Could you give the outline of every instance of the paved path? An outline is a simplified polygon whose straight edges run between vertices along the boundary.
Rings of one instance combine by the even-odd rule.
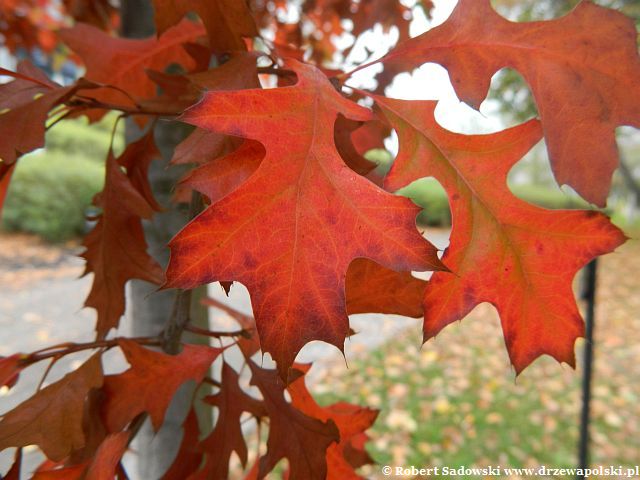
[[[79,278],[83,270],[83,261],[75,256],[77,249],[47,247],[28,236],[0,237],[0,355],[6,356],[16,352],[29,352],[51,345],[68,341],[80,342],[93,340],[94,310],[81,308],[91,285],[91,276]],[[351,326],[358,333],[345,343],[345,356],[347,360],[390,339],[400,331],[417,324],[418,320],[399,316],[367,314],[351,316]],[[16,388],[0,390],[0,413],[6,412],[33,394],[47,365],[38,364],[24,371]],[[340,352],[332,346],[321,342],[312,342],[301,351],[298,361],[316,363],[313,373],[320,374],[323,365],[344,361]],[[228,299],[218,284],[210,285],[210,295],[245,313],[251,313],[249,294],[243,285],[235,284]],[[84,353],[68,356],[56,364],[47,377],[45,385],[61,378],[65,373],[81,364],[89,355]],[[114,373],[126,369],[126,363],[116,351],[109,353],[104,362],[106,373]],[[426,236],[441,249],[448,243],[448,231],[430,231]],[[211,317],[216,329],[227,322],[228,328],[236,328],[222,312],[211,310]],[[1,452],[0,457],[0,473],[5,472],[11,462],[12,452]],[[35,449],[27,451],[26,458],[29,465],[37,465],[42,457]],[[117,334],[128,335],[131,325],[124,319]]]

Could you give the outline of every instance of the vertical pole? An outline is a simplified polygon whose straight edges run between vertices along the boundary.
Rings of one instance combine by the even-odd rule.
[[[594,348],[594,324],[597,270],[597,260],[594,259],[585,267],[582,287],[581,298],[586,302],[585,329],[584,360],[584,367],[582,385],[582,407],[580,423],[579,452],[578,450],[579,463],[578,468],[585,469],[589,467],[589,435],[591,390]],[[581,480],[586,478],[582,474],[576,477]]]

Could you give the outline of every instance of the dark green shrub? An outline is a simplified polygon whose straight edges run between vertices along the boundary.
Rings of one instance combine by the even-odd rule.
[[[102,165],[85,157],[71,156],[60,153],[50,153],[40,152],[20,159],[10,185],[3,211],[3,226],[6,230],[30,232],[36,234],[49,241],[56,242],[62,241],[82,233],[85,228],[85,211],[90,204],[95,193],[102,189],[104,170]]]

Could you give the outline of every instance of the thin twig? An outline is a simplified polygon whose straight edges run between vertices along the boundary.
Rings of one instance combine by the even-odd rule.
[[[187,290],[179,289],[176,294],[172,313],[168,320],[162,333],[163,342],[162,347],[165,352],[174,355],[179,353],[181,336],[186,327],[190,317],[192,290]],[[189,219],[193,219],[202,210],[202,196],[197,192],[193,190],[189,211]]]
[[[218,338],[227,337],[236,337],[251,338],[251,334],[247,330],[243,329],[234,331],[212,331],[201,328],[191,324],[187,323],[184,329],[188,331],[193,333],[210,337]]]
[[[257,69],[258,73],[263,74],[271,74],[279,76],[296,76],[295,72],[291,70],[271,67],[258,67]]]
[[[202,382],[205,383],[212,385],[216,387],[221,388],[222,387],[222,383],[210,377],[205,377]]]
[[[46,348],[40,351],[29,354],[20,360],[21,366],[27,366],[49,358],[59,357],[85,350],[102,348],[109,349],[118,345],[119,338],[115,338],[108,340],[101,340],[83,343],[66,343]],[[131,338],[125,337],[121,337],[136,342],[142,345],[161,345],[160,339],[156,337],[135,337]]]

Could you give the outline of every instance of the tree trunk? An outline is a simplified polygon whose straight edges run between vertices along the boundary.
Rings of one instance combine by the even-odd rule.
[[[155,129],[156,144],[161,154],[161,160],[152,162],[149,172],[149,179],[155,197],[165,210],[155,215],[152,220],[144,223],[145,236],[149,247],[149,252],[164,268],[167,264],[169,254],[167,243],[188,220],[188,206],[178,206],[170,201],[174,186],[185,170],[175,167],[167,168],[175,147],[189,133],[189,127],[179,124],[159,121]],[[194,386],[186,383],[177,393],[167,412],[163,426],[157,434],[153,432],[149,421],[145,422],[134,443],[137,460],[138,477],[142,479],[159,479],[173,460],[177,452],[182,435],[181,426],[191,404]],[[172,290],[155,292],[158,287],[143,281],[133,280],[130,285],[128,304],[128,312],[133,336],[156,335],[160,333],[172,311],[176,292]],[[143,38],[154,34],[153,10],[149,0],[123,0],[121,4],[122,36],[133,38]],[[208,326],[207,310],[196,301],[206,293],[205,287],[194,293],[190,320],[204,328]],[[128,120],[126,127],[127,144],[142,134],[133,121]]]

